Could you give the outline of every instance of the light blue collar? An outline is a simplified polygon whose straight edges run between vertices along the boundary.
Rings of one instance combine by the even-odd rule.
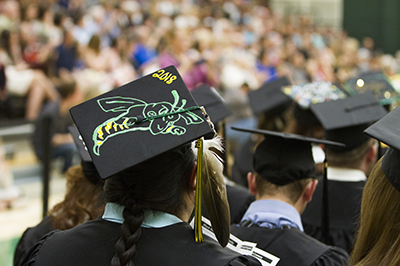
[[[144,213],[145,217],[143,222],[141,226],[147,228],[159,228],[183,222],[183,221],[174,215],[165,212],[149,210],[145,210]],[[105,207],[105,211],[102,217],[103,219],[108,221],[122,224],[124,221],[123,215],[123,211],[125,207],[118,204],[108,202]]]
[[[304,231],[302,224],[300,215],[296,209],[291,205],[281,201],[273,200],[255,200],[249,207],[242,219],[242,221],[246,220],[250,220],[254,223],[262,227],[275,228],[280,228],[284,225],[286,225],[300,229],[302,231]]]

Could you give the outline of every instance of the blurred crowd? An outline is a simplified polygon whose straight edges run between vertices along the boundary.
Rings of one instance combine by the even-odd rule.
[[[0,62],[4,70],[5,81],[2,86],[0,101],[5,101],[10,97],[26,97],[26,119],[36,120],[44,102],[59,98],[58,85],[67,79],[74,79],[86,99],[110,90],[157,69],[173,64],[178,68],[190,90],[202,83],[208,84],[219,90],[228,103],[237,106],[245,105],[245,95],[248,90],[257,89],[262,83],[287,75],[294,85],[312,81],[344,82],[350,77],[372,70],[382,70],[391,77],[400,69],[400,52],[393,56],[375,50],[373,39],[366,37],[361,43],[344,32],[317,25],[307,16],[287,17],[272,13],[266,1],[234,0],[179,0],[153,1],[39,0],[31,1],[21,0],[17,1],[1,1],[0,6]],[[245,108],[238,108],[235,119],[249,115]]]

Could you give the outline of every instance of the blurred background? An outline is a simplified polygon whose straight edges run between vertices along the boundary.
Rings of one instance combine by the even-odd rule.
[[[214,87],[234,113],[226,121],[227,125],[233,124],[256,128],[257,122],[248,103],[247,93],[279,77],[286,76],[293,85],[316,81],[328,81],[345,86],[347,81],[364,73],[380,72],[396,92],[400,90],[400,2],[395,0],[168,0],[159,1],[145,0],[110,1],[90,0],[21,0],[19,1],[0,1],[0,265],[12,265],[13,252],[21,235],[27,227],[36,225],[53,205],[62,200],[65,192],[65,168],[81,162],[75,149],[64,150],[74,144],[65,129],[46,127],[45,113],[57,113],[57,118],[66,126],[73,123],[68,117],[68,109],[78,103],[115,88],[158,69],[173,64],[177,67],[190,91],[204,83]],[[229,147],[227,171],[228,178],[232,161],[230,156],[244,140],[228,130],[226,136]],[[61,152],[56,153],[45,154],[48,150]]]

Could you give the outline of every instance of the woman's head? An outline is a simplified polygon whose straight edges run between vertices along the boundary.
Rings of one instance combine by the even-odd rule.
[[[132,201],[142,206],[143,208],[166,212],[179,216],[187,207],[183,199],[184,193],[190,192],[190,177],[195,163],[196,157],[191,148],[191,143],[188,143],[133,167],[113,176],[106,180],[105,191],[107,200],[128,207]]]
[[[77,225],[96,218],[104,212],[104,203],[101,198],[102,190],[101,184],[94,184],[87,179],[84,174],[81,165],[69,168],[65,175],[67,180],[67,189],[64,200],[53,207],[54,208],[50,211],[50,215],[53,219],[53,228],[63,230],[72,228]]]
[[[398,265],[400,262],[400,257],[396,254],[400,254],[400,192],[389,182],[382,169],[382,157],[377,163],[373,169],[364,188],[362,202],[359,229],[357,234],[353,252],[351,258],[352,265]]]
[[[194,205],[194,190],[191,185],[192,176],[194,176],[195,157],[190,143],[181,146],[126,170],[113,176],[106,180],[105,191],[107,200],[125,206],[123,213],[124,222],[121,227],[122,236],[116,243],[116,253],[111,262],[111,266],[133,265],[133,259],[136,253],[136,242],[140,239],[141,233],[141,225],[144,219],[144,210],[149,209],[169,213],[180,217],[187,216],[192,211],[193,207],[189,208],[185,199],[189,195],[192,190],[192,196],[189,196]]]

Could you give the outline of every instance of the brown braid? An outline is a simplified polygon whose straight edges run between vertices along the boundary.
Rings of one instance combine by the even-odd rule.
[[[128,204],[127,204],[123,212],[124,221],[121,227],[122,237],[116,242],[116,253],[111,262],[111,266],[133,266],[134,264],[132,259],[136,253],[136,243],[140,237],[141,233],[141,225],[144,219],[144,212],[142,207],[138,203],[133,202],[129,209]]]

